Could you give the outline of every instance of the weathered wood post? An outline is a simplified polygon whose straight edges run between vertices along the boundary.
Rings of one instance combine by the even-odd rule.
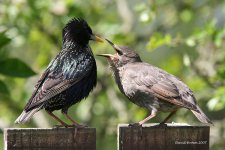
[[[94,128],[49,128],[45,129],[35,128],[6,128],[4,131],[4,148],[5,150],[30,149],[50,149],[54,150],[58,149],[62,149],[69,150],[67,149],[78,150],[96,150],[96,129]]]
[[[142,127],[130,127],[129,128],[127,124],[122,124],[118,125],[118,150],[177,150],[175,149],[184,150],[209,150],[209,130],[210,130],[209,126],[192,126],[185,124],[166,124],[169,126],[154,126],[157,124],[147,124]]]

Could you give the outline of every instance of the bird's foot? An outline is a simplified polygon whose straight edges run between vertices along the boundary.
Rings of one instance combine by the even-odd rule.
[[[66,128],[70,125],[54,125],[53,129],[54,128]]]
[[[138,123],[132,123],[127,126],[129,127],[142,127],[142,124]]]
[[[87,125],[76,124],[75,126],[75,124],[73,125],[77,128],[87,128],[89,126]]]
[[[75,128],[87,128],[89,126],[85,125],[78,124],[75,124],[67,126],[68,129],[68,127]]]
[[[164,127],[167,127],[167,124],[163,122],[160,123],[154,126]]]

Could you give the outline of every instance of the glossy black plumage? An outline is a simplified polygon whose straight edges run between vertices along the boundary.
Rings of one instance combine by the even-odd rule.
[[[179,108],[186,108],[192,111],[199,120],[204,123],[212,123],[199,107],[197,103],[193,93],[188,87],[188,86],[176,77],[159,68],[156,67],[142,61],[138,54],[128,47],[126,46],[119,46],[112,43],[111,41],[107,40],[110,43],[117,53],[113,55],[109,54],[99,54],[107,58],[109,62],[115,78],[117,84],[121,92],[128,97],[129,100],[138,106],[143,107],[151,111],[151,115],[146,118],[138,123],[133,125],[141,125],[150,119],[156,116],[158,111],[172,112],[161,124],[165,123]]]
[[[64,114],[77,126],[76,122],[71,119],[67,114],[68,109],[69,107],[87,97],[92,90],[96,85],[97,72],[96,71],[96,63],[91,49],[88,44],[89,40],[94,40],[99,41],[100,39],[96,36],[94,36],[91,29],[88,25],[85,20],[81,19],[73,19],[63,28],[63,47],[61,51],[51,62],[39,80],[36,85],[33,93],[27,104],[24,109],[23,113],[17,118],[16,123],[24,123],[28,121],[33,114],[41,109],[45,109],[46,111],[63,125],[67,125],[54,115],[53,116],[52,111],[61,109]]]

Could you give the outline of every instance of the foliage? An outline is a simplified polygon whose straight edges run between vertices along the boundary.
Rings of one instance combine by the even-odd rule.
[[[33,75],[35,75],[34,71],[28,67],[25,63],[18,59],[14,58],[7,58],[7,59],[0,61],[1,71],[0,69],[0,74],[7,75],[5,76],[18,77],[29,77]]]
[[[75,17],[83,17],[88,21],[94,32],[110,39],[116,43],[128,45],[136,50],[141,56],[144,61],[151,63],[166,70],[180,78],[193,90],[200,106],[204,111],[213,121],[214,125],[211,129],[211,149],[216,150],[223,149],[225,137],[224,129],[225,117],[225,44],[225,1],[217,1],[201,0],[196,1],[192,0],[175,1],[169,0],[132,1],[124,0],[119,1],[99,0],[92,1],[82,0],[70,0],[60,1],[40,0],[36,1],[30,0],[6,0],[0,2],[0,75],[0,126],[3,131],[3,127],[45,127],[52,126],[57,123],[53,120],[42,111],[36,115],[30,123],[22,126],[15,126],[13,122],[21,112],[31,94],[33,87],[39,76],[47,66],[50,61],[59,51],[61,47],[61,32],[63,27],[70,18]],[[116,149],[116,128],[118,123],[136,122],[144,118],[148,112],[130,103],[119,91],[112,78],[107,66],[107,62],[103,59],[96,56],[98,68],[98,84],[95,90],[86,100],[71,108],[69,113],[80,122],[83,122],[89,125],[97,128],[97,150],[112,150]],[[189,110],[181,109],[171,121],[180,122],[199,123]],[[96,44],[91,42],[92,49],[95,54],[104,53],[112,53],[114,52],[110,46],[106,44]],[[158,113],[160,114],[150,122],[158,122],[164,118],[167,114],[163,113]],[[60,112],[55,113],[62,117]]]

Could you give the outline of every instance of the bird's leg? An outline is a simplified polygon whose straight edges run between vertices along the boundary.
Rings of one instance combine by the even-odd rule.
[[[130,127],[135,126],[142,126],[142,124],[143,124],[152,118],[156,116],[157,109],[156,111],[156,109],[152,109],[151,114],[143,120],[138,122],[138,123],[129,124],[129,126],[132,126]]]
[[[51,112],[49,111],[47,111],[48,114],[56,120],[61,123],[62,126],[67,127],[69,125],[67,124],[60,119]]]
[[[170,118],[177,112],[177,109],[173,111],[159,124],[161,125],[165,124],[169,119]]]
[[[78,128],[83,128],[88,126],[85,125],[81,125],[72,119],[67,113],[63,112],[64,115],[72,122],[74,126]]]
[[[151,114],[143,120],[138,123],[141,125],[143,124],[152,118],[156,116],[156,111],[154,110],[152,110]]]

